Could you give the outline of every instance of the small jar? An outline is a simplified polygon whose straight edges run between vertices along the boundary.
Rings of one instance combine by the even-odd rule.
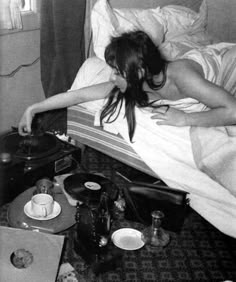
[[[170,241],[170,235],[161,227],[162,221],[164,217],[164,213],[161,211],[154,211],[151,213],[152,219],[152,225],[146,228],[142,231],[142,239],[146,245],[148,245],[153,249],[161,249],[167,245]]]
[[[52,181],[48,178],[41,178],[43,179],[39,179],[36,183],[36,189],[34,193],[35,194],[43,193],[46,194],[50,194],[53,198],[54,196],[54,185],[53,181]]]

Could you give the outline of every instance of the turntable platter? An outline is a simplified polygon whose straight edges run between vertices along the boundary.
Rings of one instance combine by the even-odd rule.
[[[34,135],[26,136],[25,137],[21,136],[16,132],[11,132],[3,137],[1,141],[1,151],[9,153],[20,159],[25,160],[34,160],[42,158],[49,156],[53,154],[59,150],[61,146],[56,137],[56,136],[50,133],[45,133],[38,136]]]

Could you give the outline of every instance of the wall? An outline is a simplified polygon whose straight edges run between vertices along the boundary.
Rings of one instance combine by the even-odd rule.
[[[19,120],[23,112],[27,106],[44,98],[43,90],[41,85],[40,76],[40,62],[39,60],[31,66],[27,67],[23,67],[11,77],[2,77],[2,75],[8,74],[15,70],[19,66],[25,64],[30,64],[38,58],[40,53],[40,33],[39,29],[36,29],[27,31],[1,34],[0,39],[0,95],[0,134],[10,130],[12,126],[17,126]]]
[[[236,40],[236,19],[235,15],[236,9],[236,1],[234,0],[207,0],[208,8],[208,27],[209,33],[210,33],[219,39],[219,41],[234,42],[235,44]]]

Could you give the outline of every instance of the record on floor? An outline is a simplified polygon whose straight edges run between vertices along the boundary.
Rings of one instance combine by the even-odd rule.
[[[112,181],[105,177],[96,174],[86,173],[78,173],[68,176],[64,181],[64,189],[72,198],[84,203],[89,204],[95,204],[99,203],[102,192],[108,192],[109,198],[113,201],[117,199],[118,193],[118,188]]]
[[[35,232],[2,226],[0,226],[0,281],[19,282],[19,281],[30,282],[55,281],[61,256],[61,254],[64,242],[64,236],[52,234],[48,234],[41,232]]]

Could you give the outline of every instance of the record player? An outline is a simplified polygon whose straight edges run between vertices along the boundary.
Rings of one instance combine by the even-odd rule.
[[[67,173],[76,168],[76,167],[80,161],[81,155],[80,149],[69,143],[61,140],[54,134],[49,132],[45,132],[41,134],[30,135],[22,137],[18,133],[16,129],[4,135],[0,138],[0,179],[1,191],[9,201],[9,194],[11,194],[11,198],[28,188],[35,185],[35,182],[42,177],[47,177],[51,179],[57,175]]]

